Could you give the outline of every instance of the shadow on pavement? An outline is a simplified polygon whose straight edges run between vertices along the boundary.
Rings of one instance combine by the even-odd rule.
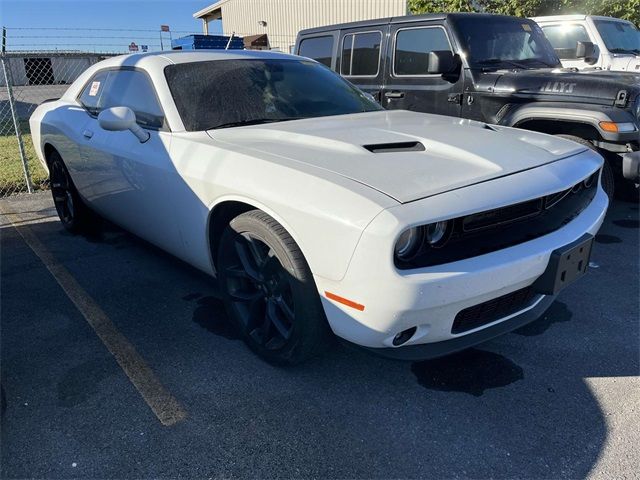
[[[53,220],[29,226],[99,304],[189,412],[186,420],[172,428],[163,428],[149,412],[110,356],[11,227],[2,228],[2,382],[3,386],[2,463],[4,475],[25,477],[252,476],[383,478],[447,477],[548,478],[587,476],[602,454],[609,430],[601,405],[585,379],[637,375],[637,272],[629,271],[628,251],[638,252],[637,232],[624,227],[619,220],[632,220],[638,213],[623,203],[614,207],[601,234],[621,239],[598,243],[593,254],[599,268],[562,294],[542,319],[482,346],[447,357],[413,364],[387,360],[338,346],[323,356],[296,368],[280,369],[263,363],[248,350],[228,323],[213,280],[108,223],[88,237],[71,237]]]

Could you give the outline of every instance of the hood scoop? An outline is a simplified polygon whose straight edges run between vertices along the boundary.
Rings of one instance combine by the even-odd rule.
[[[415,141],[410,142],[401,142],[387,143],[375,144],[363,145],[363,147],[372,153],[392,153],[407,152],[426,151],[424,146],[421,142]]]

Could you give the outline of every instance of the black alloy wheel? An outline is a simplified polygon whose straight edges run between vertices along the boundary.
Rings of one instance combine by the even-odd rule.
[[[48,163],[50,178],[50,187],[55,207],[61,222],[65,229],[73,233],[80,233],[86,231],[90,231],[96,224],[97,217],[84,203],[80,197],[67,168],[62,158],[58,152],[54,150],[48,156]]]
[[[258,210],[252,210],[235,217],[226,228],[220,239],[216,263],[221,293],[230,319],[251,349],[266,361],[278,365],[290,365],[297,364],[321,352],[328,346],[331,335],[319,294],[309,267],[298,245],[281,225],[266,213]]]
[[[266,349],[275,350],[282,348],[291,337],[294,326],[295,306],[288,273],[277,258],[274,250],[251,233],[246,232],[235,236],[233,258],[225,264],[226,290],[238,318],[242,323],[242,327],[254,341]]]
[[[66,228],[73,228],[76,215],[76,209],[74,201],[74,192],[70,177],[58,154],[54,156],[57,158],[52,158],[50,164],[50,182],[53,199],[56,210],[61,221]]]

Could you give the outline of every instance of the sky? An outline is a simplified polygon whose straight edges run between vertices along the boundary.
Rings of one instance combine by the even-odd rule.
[[[159,49],[160,43],[159,30],[162,23],[170,26],[174,38],[190,33],[202,33],[202,22],[193,18],[193,13],[213,3],[216,0],[0,0],[0,25],[7,27],[7,49],[51,49],[68,50],[72,49],[113,51],[122,50],[132,41],[140,45],[148,43],[150,50]],[[216,33],[221,31],[220,21],[210,27],[210,33]],[[163,34],[163,42],[166,49],[169,39],[169,34]]]

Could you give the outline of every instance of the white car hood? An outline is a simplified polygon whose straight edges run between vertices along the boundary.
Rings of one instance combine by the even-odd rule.
[[[227,143],[226,149],[250,150],[256,157],[261,153],[275,155],[322,168],[366,185],[404,203],[540,166],[585,151],[585,146],[555,137],[517,129],[497,126],[451,117],[396,110],[307,119],[261,125],[214,130],[207,132],[214,141]],[[425,147],[424,151],[406,151],[386,153],[372,153],[363,146],[404,143],[419,142]]]
[[[634,73],[640,73],[640,56],[624,54],[617,54],[610,57],[608,67],[607,65],[607,70],[618,71],[626,71]]]
[[[630,72],[639,73],[640,73],[640,56],[637,56],[630,58],[626,66],[625,70]]]

